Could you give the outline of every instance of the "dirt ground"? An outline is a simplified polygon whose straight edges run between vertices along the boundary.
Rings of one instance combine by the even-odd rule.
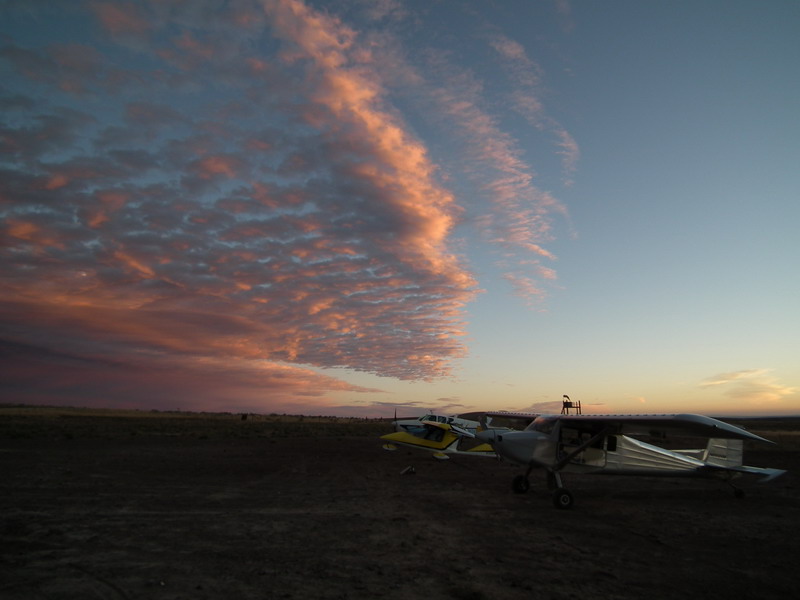
[[[800,451],[747,452],[746,463],[791,470],[785,477],[765,485],[743,480],[746,498],[736,499],[727,484],[705,480],[574,476],[564,481],[576,497],[573,511],[556,511],[540,476],[527,495],[512,494],[509,482],[520,469],[482,457],[458,457],[441,462],[413,449],[385,453],[375,437],[200,439],[177,436],[118,439],[0,439],[0,597],[6,600],[111,599],[428,598],[432,599],[567,598],[800,598],[799,548],[800,530]],[[400,474],[410,464],[416,474]]]

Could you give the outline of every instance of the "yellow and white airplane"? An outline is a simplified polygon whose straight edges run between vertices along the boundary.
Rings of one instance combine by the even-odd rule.
[[[383,446],[384,450],[394,451],[400,445],[433,452],[434,457],[441,460],[448,459],[450,454],[496,457],[496,453],[490,444],[477,442],[476,435],[479,431],[489,428],[495,428],[500,431],[509,431],[513,429],[523,429],[538,416],[537,414],[502,412],[482,413],[481,422],[457,415],[447,416],[428,413],[416,419],[393,420],[395,432],[380,437],[386,442]]]
[[[383,446],[384,450],[394,451],[400,445],[433,452],[434,457],[441,460],[448,459],[450,454],[462,454],[474,456],[486,456],[495,457],[496,455],[491,445],[484,443],[475,443],[475,432],[455,424],[422,418],[413,425],[396,426],[398,430],[380,437],[386,442]],[[476,430],[480,424],[475,422]]]
[[[399,420],[395,417],[393,424],[395,431],[407,431],[419,429],[427,423],[436,423],[454,425],[462,429],[465,429],[473,433],[479,428],[480,424],[478,421],[469,419],[458,415],[443,415],[430,412],[414,419],[403,419]]]

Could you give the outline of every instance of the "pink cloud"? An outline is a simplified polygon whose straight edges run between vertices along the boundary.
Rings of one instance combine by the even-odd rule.
[[[4,227],[6,235],[19,241],[31,248],[35,255],[39,255],[43,252],[49,249],[65,249],[64,243],[59,237],[58,233],[47,228],[31,220],[27,220],[8,218]],[[12,240],[8,245],[12,248],[15,244]]]
[[[140,377],[148,394],[159,386],[177,395],[182,386],[206,402],[224,397],[226,388],[243,402],[262,396],[287,402],[302,397],[329,403],[338,391],[364,391],[306,369],[339,367],[402,379],[428,380],[449,375],[455,362],[466,354],[464,310],[479,287],[461,254],[460,225],[476,222],[499,252],[512,289],[531,300],[543,297],[543,283],[555,280],[555,270],[541,263],[555,258],[546,246],[553,238],[553,216],[566,213],[556,198],[536,187],[536,175],[517,140],[487,108],[484,83],[439,56],[438,63],[411,64],[409,54],[388,31],[358,29],[332,13],[295,0],[232,3],[194,2],[91,3],[102,37],[75,32],[73,43],[36,46],[11,38],[2,55],[11,66],[8,87],[21,93],[6,102],[16,116],[3,121],[0,140],[14,166],[3,171],[0,199],[5,227],[0,259],[2,323],[15,324],[5,342],[31,350],[19,367],[57,363],[60,390],[105,390],[108,396],[130,397],[124,386]],[[465,152],[457,155],[458,169],[439,159],[394,101],[411,97]],[[501,60],[517,70],[520,88],[536,85],[544,75],[519,42],[498,36],[491,41]],[[369,18],[393,23],[412,14],[405,5],[386,2],[371,7]],[[553,128],[537,96],[524,109],[539,119],[539,127]],[[556,137],[566,165],[578,147],[566,132]],[[464,179],[472,189],[467,198],[456,190]],[[177,374],[172,384],[158,365],[166,365]],[[248,384],[236,387],[236,375]]]
[[[183,116],[176,110],[166,105],[147,102],[133,102],[126,105],[125,110],[125,116],[127,120],[139,126],[149,126],[158,127],[176,123],[183,120]]]
[[[578,161],[580,157],[580,150],[577,143],[568,132],[558,127],[555,132],[559,140],[558,145],[560,148],[559,153],[562,157],[563,170],[569,178],[576,170]],[[571,178],[567,181],[571,184]]]
[[[178,10],[175,22],[154,4],[92,5],[105,30],[121,38],[150,36],[152,47],[138,46],[130,56],[148,58],[140,63],[121,59],[117,69],[148,83],[141,88],[102,87],[90,64],[112,72],[102,55],[75,48],[60,61],[79,87],[94,89],[104,110],[90,113],[56,108],[66,97],[57,76],[44,81],[50,91],[48,102],[19,103],[29,119],[9,128],[3,144],[12,149],[18,167],[2,192],[7,217],[2,261],[2,323],[12,323],[5,344],[29,350],[15,364],[20,387],[31,386],[32,396],[60,392],[71,397],[159,398],[159,402],[182,389],[200,404],[221,401],[227,390],[240,404],[302,397],[332,403],[332,394],[366,391],[299,366],[340,367],[403,379],[432,379],[449,374],[453,361],[465,355],[463,308],[475,294],[476,281],[449,244],[462,210],[441,181],[426,148],[387,101],[388,92],[358,33],[333,17],[298,2],[266,2],[267,17],[248,19],[223,10],[215,20]],[[270,25],[283,61],[231,51],[241,47],[233,23]],[[53,365],[53,380],[33,392],[37,365],[40,370]],[[35,58],[52,67],[46,52],[19,52],[16,64]],[[178,69],[188,69],[195,79],[181,79]],[[202,75],[219,75],[212,87]]]
[[[543,72],[540,66],[528,56],[524,46],[518,42],[498,33],[489,38],[489,45],[497,51],[506,61],[505,66],[511,70],[514,79],[520,87],[527,88],[529,92],[538,86],[543,75]]]
[[[555,5],[557,13],[561,20],[561,25],[563,30],[568,33],[573,31],[575,27],[570,0],[556,0]]]
[[[332,118],[317,125],[331,130],[340,139],[353,139],[372,160],[353,164],[348,167],[349,174],[365,183],[380,194],[387,207],[403,222],[408,224],[399,240],[405,253],[412,262],[421,260],[438,273],[453,272],[461,287],[472,284],[471,279],[458,265],[453,257],[442,252],[442,244],[454,225],[455,202],[451,194],[439,186],[432,177],[435,170],[422,145],[408,135],[402,124],[381,107],[380,78],[365,68],[363,55],[359,54],[357,63],[348,54],[348,49],[354,44],[355,33],[336,19],[312,12],[302,3],[289,0],[285,2],[265,2],[266,10],[275,23],[276,34],[293,45],[285,56],[289,62],[304,60],[311,61],[305,70],[307,82],[312,89],[311,96],[317,104],[329,110]]]
[[[542,289],[537,286],[533,279],[506,272],[503,276],[512,286],[516,295],[526,300],[531,306],[535,306],[537,302],[545,293]]]
[[[580,154],[578,145],[572,136],[554,119],[548,115],[541,97],[541,82],[545,75],[540,66],[530,58],[522,44],[500,34],[496,34],[490,38],[489,43],[504,59],[503,66],[509,74],[509,79],[515,84],[511,96],[515,110],[537,129],[546,129],[552,131],[557,140],[558,154],[562,156],[562,163],[567,185],[572,185],[572,177],[575,171]],[[558,3],[558,12],[568,16],[569,3]]]
[[[336,394],[376,394],[379,390],[352,385],[304,368],[259,361],[244,361],[213,357],[189,360],[168,355],[109,357],[96,357],[66,354],[36,346],[0,342],[0,376],[13,393],[3,396],[9,401],[25,403],[52,403],[54,398],[71,405],[145,409],[225,410],[235,412],[283,412],[313,414],[330,414],[330,408],[337,400]],[[41,376],[43,364],[49,376],[43,380]]]
[[[135,34],[140,35],[147,32],[151,29],[150,21],[144,13],[139,5],[131,2],[93,2],[91,6],[96,16],[103,27],[112,34]]]
[[[458,124],[458,130],[468,139],[471,150],[474,173],[483,179],[485,192],[493,204],[493,214],[479,215],[474,222],[482,228],[488,240],[504,249],[503,265],[505,269],[509,257],[517,257],[519,270],[509,278],[516,295],[523,297],[528,293],[527,300],[531,303],[541,302],[546,295],[542,287],[532,283],[538,272],[523,266],[530,263],[526,256],[533,255],[552,261],[556,257],[543,245],[553,239],[552,226],[552,214],[565,214],[566,208],[550,194],[539,189],[535,184],[532,169],[521,157],[522,153],[513,137],[500,129],[493,117],[479,108],[480,98],[476,95],[477,89],[470,85],[463,86],[463,78],[453,77],[435,92],[436,101]],[[504,53],[514,55],[522,50],[513,44]],[[547,280],[555,279],[555,271],[549,268]]]
[[[205,157],[197,162],[197,170],[200,177],[206,179],[214,178],[220,174],[228,178],[234,178],[242,166],[242,162],[238,157],[217,155]]]

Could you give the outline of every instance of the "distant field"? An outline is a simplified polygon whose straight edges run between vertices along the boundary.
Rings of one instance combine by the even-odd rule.
[[[723,420],[737,426],[742,427],[775,443],[775,446],[766,446],[760,443],[747,443],[746,448],[750,447],[762,450],[775,450],[800,451],[800,417],[771,417],[767,418],[739,419],[733,418]]]
[[[130,437],[187,437],[201,439],[283,437],[379,436],[392,430],[389,420],[373,419],[271,414],[267,415],[170,411],[148,411],[55,407],[0,405],[0,438],[105,438],[114,439]]]
[[[37,406],[0,405],[0,439],[41,438],[79,439],[84,438],[177,437],[204,439],[281,437],[309,437],[378,436],[391,431],[390,419],[374,419],[276,414],[265,415],[257,414],[192,412],[178,411],[149,411]],[[746,419],[732,418],[725,420],[775,442],[775,446],[747,442],[747,447],[760,450],[800,450],[800,417]]]

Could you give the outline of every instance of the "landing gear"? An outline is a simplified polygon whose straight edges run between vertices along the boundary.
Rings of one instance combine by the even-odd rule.
[[[563,487],[562,480],[559,472],[555,471],[548,471],[547,476],[547,481],[548,489],[553,490],[552,501],[554,506],[561,510],[571,509],[574,503],[574,499],[571,493],[567,489]],[[530,469],[523,475],[517,475],[512,481],[512,489],[514,493],[521,494],[528,492],[530,488],[530,483],[529,479]]]
[[[729,482],[728,483],[732,489],[734,494],[734,498],[741,499],[745,497],[745,491]]]
[[[574,503],[574,499],[572,495],[563,485],[560,473],[557,471],[550,471],[547,475],[548,489],[553,490],[552,501],[554,506],[561,510],[571,509]]]
[[[512,482],[512,489],[514,493],[521,494],[528,492],[530,485],[530,481],[526,475],[517,475]]]
[[[745,491],[742,489],[733,484],[730,480],[726,480],[726,483],[730,486],[733,491],[734,495],[735,498],[740,499],[744,498],[745,496]]]
[[[565,510],[572,508],[574,501],[572,494],[566,488],[559,488],[554,491],[552,499],[553,505],[558,509]]]

